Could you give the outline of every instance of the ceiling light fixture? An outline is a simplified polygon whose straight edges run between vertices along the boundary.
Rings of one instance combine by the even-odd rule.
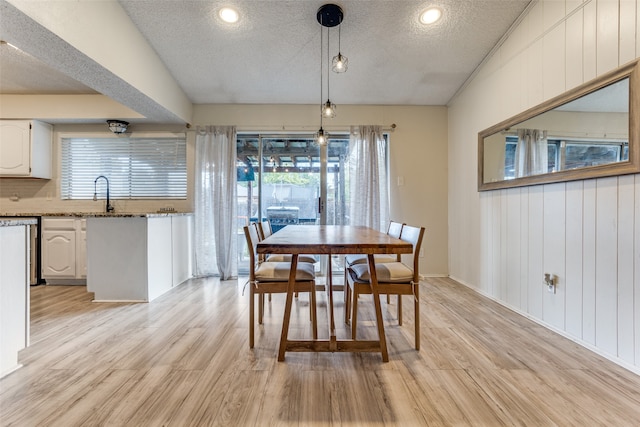
[[[348,65],[348,57],[341,55],[341,26],[338,26],[339,34],[338,41],[339,39],[339,44],[338,55],[334,56],[332,62],[332,70],[337,73],[342,73],[347,71]]]
[[[110,130],[115,134],[121,134],[126,132],[129,124],[128,122],[119,120],[108,120],[106,121]]]
[[[21,50],[20,49],[12,44],[7,42],[3,40],[0,40],[0,45],[5,45],[14,49],[19,50]]]
[[[322,28],[321,26],[320,41],[320,98],[320,102],[322,105],[323,97],[323,86],[322,81],[323,81],[322,77],[323,73],[323,45]],[[323,122],[324,112],[321,112],[320,119],[320,128],[317,133],[316,136],[317,143],[320,145],[325,145],[327,141],[327,138],[324,131],[323,126]],[[321,106],[324,108],[324,105]]]
[[[442,10],[436,7],[431,7],[422,12],[420,16],[420,22],[424,24],[432,24],[438,21],[442,15]]]
[[[336,114],[336,106],[330,100],[329,67],[330,69],[329,54],[330,49],[329,42],[329,28],[340,25],[343,19],[343,12],[341,8],[334,4],[325,4],[318,9],[317,14],[317,22],[321,25],[320,42],[320,83],[321,115],[320,128],[317,134],[317,140],[319,144],[325,144],[327,140],[327,135],[324,131],[323,126],[323,118],[333,118]],[[324,68],[323,59],[324,50],[323,39],[323,29],[327,27],[327,48],[326,53],[327,63],[326,67],[327,73],[327,102],[321,103],[324,98],[323,87],[323,72]],[[346,58],[339,53],[335,59],[334,57],[334,62],[338,62],[337,58]],[[341,62],[341,67],[347,64],[345,62]]]
[[[229,7],[225,7],[221,9],[220,8],[219,14],[220,18],[225,22],[230,23],[236,23],[239,19],[239,13],[234,9]]]

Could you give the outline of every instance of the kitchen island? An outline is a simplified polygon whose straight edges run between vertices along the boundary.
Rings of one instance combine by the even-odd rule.
[[[0,378],[21,367],[18,361],[18,352],[29,345],[29,324],[30,254],[30,226],[36,223],[36,219],[12,218],[1,218],[0,223]]]
[[[192,213],[174,212],[140,213],[113,212],[22,212],[18,213],[0,213],[0,222],[29,221],[29,224],[42,224],[42,217],[53,218],[86,218],[86,234],[87,290],[94,293],[94,301],[125,301],[148,302],[181,283],[192,276],[192,253],[191,246],[193,217]],[[40,251],[36,259],[40,261]],[[44,280],[37,280],[41,285]]]
[[[87,290],[94,293],[94,301],[99,302],[118,301],[149,302],[191,277],[192,273],[191,250],[192,215],[180,213],[136,214],[110,214],[85,214],[87,220]]]

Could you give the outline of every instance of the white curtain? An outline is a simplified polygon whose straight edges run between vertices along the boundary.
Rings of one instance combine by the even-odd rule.
[[[200,276],[218,275],[224,280],[237,277],[237,243],[236,182],[237,178],[236,165],[236,130],[234,126],[207,126],[196,129],[195,178],[194,246],[195,262],[195,275]]]
[[[518,142],[516,147],[515,160],[515,177],[523,177],[548,172],[548,149],[547,132],[543,130],[531,129],[518,129]]]
[[[385,230],[389,219],[389,202],[387,172],[386,145],[380,126],[353,126],[350,133],[349,160],[350,192],[350,224],[367,226],[383,231]]]

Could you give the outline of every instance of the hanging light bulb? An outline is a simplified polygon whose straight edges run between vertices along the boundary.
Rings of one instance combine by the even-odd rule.
[[[332,62],[332,70],[337,73],[342,73],[347,71],[348,65],[348,59],[345,55],[344,57],[339,51],[338,55],[334,56]]]
[[[321,109],[322,113],[322,116],[326,118],[334,118],[336,115],[336,107],[328,98],[326,102],[326,103],[323,104]]]
[[[332,60],[332,70],[337,73],[342,73],[347,71],[348,65],[348,57],[341,55],[341,25],[338,27],[339,31],[339,50],[338,55],[334,56]]]
[[[321,126],[316,136],[316,139],[319,145],[325,145],[327,141],[327,137],[322,127],[323,126]]]
[[[329,59],[329,52],[330,48],[329,43],[329,28],[327,28],[327,70],[326,68],[327,76],[327,96],[328,96],[327,100],[321,107],[321,113],[322,117],[327,118],[334,118],[336,115],[336,108],[335,104],[331,103],[329,97],[330,92]]]

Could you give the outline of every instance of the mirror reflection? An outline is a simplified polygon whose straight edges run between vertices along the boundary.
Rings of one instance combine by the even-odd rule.
[[[634,172],[638,172],[637,156],[633,154],[634,139],[638,139],[638,127],[630,114],[638,103],[637,96],[637,62],[623,67],[596,81],[590,83],[484,131],[479,134],[479,190],[517,186]],[[632,155],[630,160],[630,146]]]
[[[629,79],[626,78],[606,87],[485,138],[485,167],[484,182],[493,182],[541,174],[618,162],[628,160],[629,120]]]

